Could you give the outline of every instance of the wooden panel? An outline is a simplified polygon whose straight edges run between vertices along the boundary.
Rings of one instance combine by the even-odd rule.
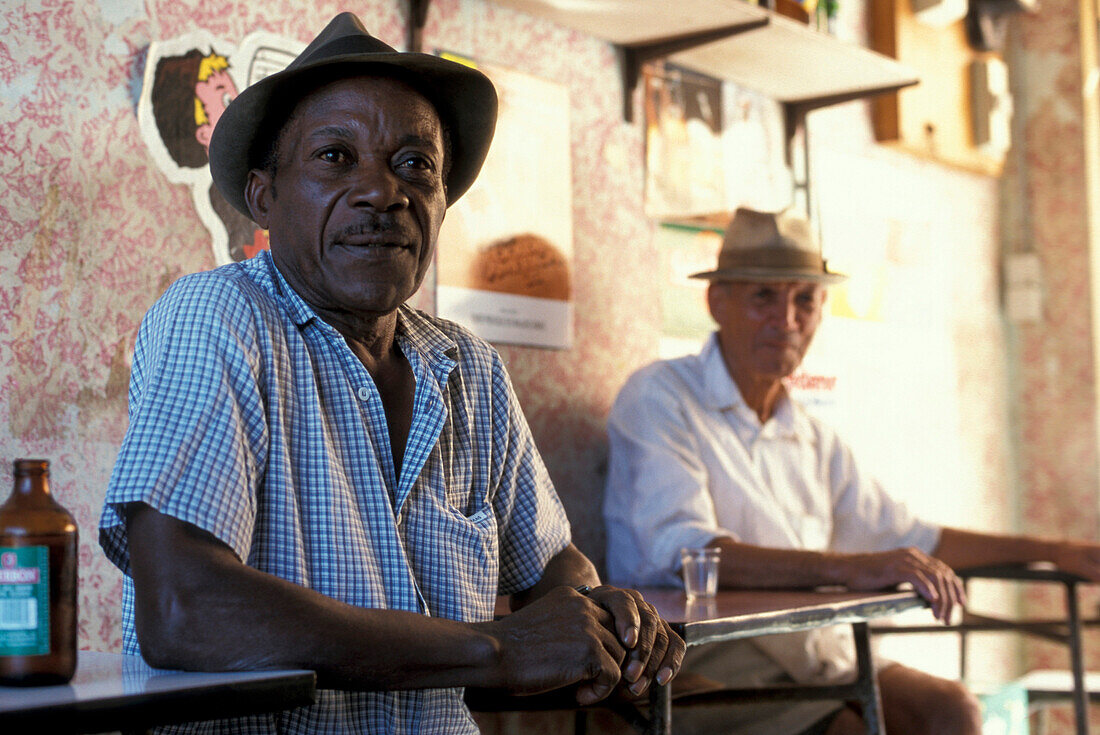
[[[967,43],[964,22],[960,21],[944,27],[933,27],[918,22],[913,15],[910,0],[874,0],[871,4],[872,48],[916,70],[921,79],[920,85],[876,98],[873,102],[873,117],[876,140],[891,143],[911,153],[947,164],[993,175],[1000,174],[1004,156],[987,152],[975,145],[970,100],[970,66],[973,61],[992,55],[973,50]]]

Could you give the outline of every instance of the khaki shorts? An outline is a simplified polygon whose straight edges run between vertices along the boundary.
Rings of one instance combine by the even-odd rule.
[[[678,735],[804,735],[808,733],[823,733],[832,719],[845,706],[842,702],[827,700],[821,701],[746,702],[738,704],[673,708],[673,730]],[[793,679],[776,663],[747,640],[736,640],[688,648],[682,669],[722,682],[733,689],[793,683]]]

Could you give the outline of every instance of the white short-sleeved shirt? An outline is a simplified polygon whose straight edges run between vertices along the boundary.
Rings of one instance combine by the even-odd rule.
[[[719,536],[765,547],[846,552],[874,552],[912,545],[930,554],[939,541],[939,528],[916,518],[904,505],[889,498],[877,481],[861,472],[850,450],[831,429],[808,414],[785,394],[777,405],[775,415],[763,424],[742,398],[725,365],[716,335],[712,335],[699,354],[653,363],[634,374],[623,387],[612,408],[608,423],[610,459],[604,506],[608,544],[607,563],[610,581],[633,585],[679,585],[679,548],[702,545]],[[806,662],[812,670],[821,662]]]
[[[124,571],[123,650],[137,654],[128,541],[121,512],[125,503],[140,502],[212,533],[249,565],[355,606],[402,610],[468,622],[491,620],[496,596],[529,588],[540,579],[547,562],[570,542],[569,527],[497,352],[458,325],[401,307],[396,341],[410,363],[416,382],[413,419],[401,467],[394,466],[384,410],[372,378],[335,329],[315,315],[278,272],[267,252],[252,259],[179,279],[149,311],[138,334],[130,390],[130,424],[111,479],[100,524],[100,541],[108,557]],[[459,688],[389,692],[320,691],[317,704],[285,713],[202,725],[200,732],[477,733]]]

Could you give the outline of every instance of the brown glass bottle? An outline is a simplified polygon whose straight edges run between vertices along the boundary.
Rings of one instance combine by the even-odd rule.
[[[12,494],[0,507],[0,685],[41,685],[65,683],[73,677],[76,665],[77,526],[72,515],[53,499],[49,491],[49,461],[36,459],[17,459],[13,466],[14,486]]]

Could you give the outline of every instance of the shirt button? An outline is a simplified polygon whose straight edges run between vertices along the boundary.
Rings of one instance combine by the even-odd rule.
[[[358,398],[363,401],[367,401],[370,396],[370,392],[368,388],[364,386],[359,388],[357,392]]]

